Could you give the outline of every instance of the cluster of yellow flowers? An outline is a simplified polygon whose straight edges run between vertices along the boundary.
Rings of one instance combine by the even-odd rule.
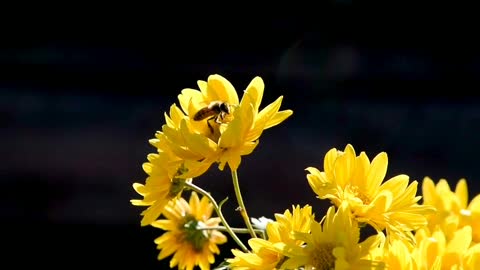
[[[173,104],[162,128],[150,142],[158,151],[149,155],[142,168],[148,175],[144,184],[133,183],[134,190],[144,198],[130,201],[135,206],[148,206],[142,213],[141,225],[159,228],[165,232],[155,240],[159,251],[159,261],[171,256],[170,267],[189,270],[198,267],[203,270],[213,268],[220,250],[218,246],[227,242],[227,235],[238,245],[224,261],[216,264],[217,269],[445,269],[480,269],[480,194],[469,203],[467,184],[462,178],[453,192],[445,179],[441,179],[436,186],[428,176],[422,182],[422,196],[417,196],[417,181],[410,181],[407,175],[397,175],[385,181],[389,158],[384,151],[370,160],[364,152],[357,154],[350,143],[342,150],[332,149],[325,154],[323,169],[308,167],[306,178],[317,198],[329,200],[332,204],[322,217],[318,218],[310,205],[293,205],[283,213],[274,213],[274,220],[263,217],[259,219],[250,218],[243,202],[237,171],[243,155],[251,154],[259,142],[259,138],[264,130],[279,124],[293,114],[291,110],[280,111],[282,96],[259,111],[264,89],[263,79],[255,77],[247,87],[240,102],[234,86],[221,75],[210,75],[207,81],[198,81],[198,89],[183,89],[178,97],[180,108]],[[227,164],[230,169],[239,210],[246,228],[231,228],[220,209],[224,201],[217,203],[209,193],[192,182],[204,173],[215,163],[222,172]],[[376,233],[362,240],[360,233],[369,224]],[[250,233],[248,245],[243,244],[237,233]],[[184,197],[185,191],[190,191],[189,202]],[[218,217],[212,217],[214,210]]]

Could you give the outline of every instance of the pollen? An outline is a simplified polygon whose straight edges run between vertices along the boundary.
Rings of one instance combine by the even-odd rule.
[[[335,269],[335,258],[333,255],[333,251],[334,245],[330,243],[325,243],[323,244],[322,244],[317,247],[312,255],[313,257],[312,263],[314,267],[314,269],[321,270]]]
[[[358,186],[351,186],[350,188],[353,194],[362,201],[364,205],[367,205],[371,203],[371,199],[363,192],[361,190]]]

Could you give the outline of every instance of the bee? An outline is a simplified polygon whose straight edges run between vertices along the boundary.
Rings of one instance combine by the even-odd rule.
[[[219,101],[212,101],[208,106],[204,107],[194,114],[193,119],[195,121],[201,121],[207,118],[208,118],[207,123],[208,126],[211,132],[214,133],[213,127],[211,126],[210,121],[213,120],[218,124],[221,124],[223,119],[227,116],[226,115],[230,114],[230,106],[227,102]]]

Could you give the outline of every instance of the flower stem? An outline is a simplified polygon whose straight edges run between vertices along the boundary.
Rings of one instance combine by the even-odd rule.
[[[249,252],[247,248],[238,237],[232,229],[228,223],[223,215],[219,206],[215,200],[209,193],[197,186],[189,182],[185,182],[185,186],[188,188],[201,194],[204,196],[206,196],[213,205],[216,212],[222,223],[225,227],[225,229],[244,252]]]
[[[212,230],[223,231],[227,231],[227,228],[224,226],[217,226],[215,227],[207,227],[197,228],[200,230]],[[238,228],[233,227],[230,229],[234,232],[239,233],[251,233],[245,228]],[[255,232],[261,235],[263,239],[266,239],[264,231],[259,229],[254,229]]]
[[[252,238],[257,238],[257,235],[256,235],[252,225],[245,206],[243,200],[240,189],[238,177],[237,172],[236,170],[231,170],[233,182],[235,193],[239,206],[239,210],[241,215]]]

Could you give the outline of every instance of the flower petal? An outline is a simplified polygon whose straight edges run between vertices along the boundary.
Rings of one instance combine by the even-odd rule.
[[[370,168],[367,174],[366,182],[364,184],[366,185],[368,194],[375,194],[385,177],[387,169],[388,163],[388,158],[386,153],[382,152],[377,155],[372,161]]]
[[[277,125],[283,122],[284,121],[293,114],[293,111],[291,110],[284,110],[276,113],[266,124],[264,128],[265,129],[267,129]]]
[[[238,96],[236,91],[232,84],[226,79],[220,75],[216,74],[209,76],[207,85],[206,94],[207,98],[211,101],[225,101],[230,104],[235,105],[239,103]]]

